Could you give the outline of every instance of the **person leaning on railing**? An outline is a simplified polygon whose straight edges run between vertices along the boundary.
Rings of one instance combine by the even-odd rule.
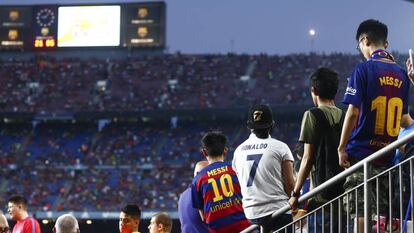
[[[335,106],[335,96],[337,92],[339,80],[338,73],[328,68],[319,68],[310,76],[311,84],[311,97],[316,107],[309,110],[304,113],[301,126],[299,141],[304,144],[304,149],[302,158],[296,181],[289,203],[294,211],[297,207],[300,192],[307,177],[311,174],[311,188],[320,185],[315,181],[320,180],[321,176],[318,172],[326,170],[333,171],[332,176],[338,174],[343,170],[338,165],[338,161],[335,153],[339,142],[340,131],[336,135],[329,144],[323,141],[326,137],[333,137],[329,133],[337,128],[341,129],[343,118],[343,111]],[[327,196],[334,198],[343,192],[342,185],[340,182],[337,187],[333,186],[328,195],[318,194],[308,202],[308,209],[312,210],[329,201]],[[316,224],[318,230],[323,226],[321,221],[322,213],[318,211]],[[309,219],[310,229],[314,229],[313,225],[315,221]],[[330,163],[328,163],[327,156],[334,156]],[[320,164],[315,161],[323,160],[327,163]],[[323,176],[326,179],[332,178]],[[321,114],[316,114],[318,110]],[[326,218],[330,214],[325,214]],[[329,222],[328,218],[325,223]],[[326,208],[325,211],[330,212]],[[312,214],[311,218],[315,217]],[[317,167],[318,165],[323,167]]]
[[[357,30],[356,36],[357,48],[368,61],[357,65],[349,79],[344,98],[343,103],[348,105],[338,151],[340,165],[345,168],[350,167],[396,140],[400,129],[400,125],[404,128],[408,126],[409,122],[408,109],[409,79],[406,72],[396,63],[393,57],[386,49],[388,45],[388,27],[378,20],[370,19],[361,23]],[[359,232],[364,232],[363,210],[364,204],[363,192],[359,192],[358,198],[351,192],[349,203],[355,203],[355,198],[357,198],[358,216],[355,213],[355,205],[349,205],[352,218],[358,217],[358,223]],[[371,170],[371,175],[376,175],[392,164],[393,153],[388,153],[372,163]],[[387,193],[388,187],[387,182],[380,179],[378,192],[379,198],[380,213],[383,213],[388,205]],[[362,171],[358,171],[347,177],[344,187],[346,191],[350,190],[364,181],[364,175]],[[372,200],[370,209],[373,213],[376,209],[376,190],[373,184],[367,196]]]

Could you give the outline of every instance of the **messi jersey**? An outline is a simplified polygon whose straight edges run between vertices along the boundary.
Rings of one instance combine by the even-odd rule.
[[[193,180],[191,187],[193,208],[202,209],[204,213],[204,220],[207,224],[211,233],[233,233],[242,231],[250,225],[244,214],[242,206],[242,197],[239,183],[236,174],[229,163],[222,162],[216,162],[209,165],[201,171]]]
[[[346,91],[344,97],[343,103],[353,105],[359,109],[359,114],[357,122],[346,147],[348,155],[356,159],[361,160],[396,140],[399,133],[402,115],[408,113],[408,105],[409,79],[405,70],[396,64],[392,56],[387,52],[383,50],[378,50],[373,53],[368,61],[360,64],[356,67],[349,79]],[[391,165],[393,153],[389,153],[373,163],[380,166],[387,166]]]

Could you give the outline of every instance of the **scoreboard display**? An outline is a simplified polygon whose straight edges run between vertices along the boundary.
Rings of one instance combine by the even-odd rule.
[[[162,46],[165,42],[165,36],[163,36],[165,29],[165,7],[160,7],[154,4],[138,4],[134,5],[130,5],[128,8],[124,8],[123,14],[125,18],[124,30],[126,34],[124,44],[130,46],[138,46],[136,45],[149,46],[153,45]]]
[[[0,10],[0,46],[3,48],[12,48],[21,49],[27,46],[30,41],[29,37],[30,33],[32,13],[32,9],[25,7],[2,7]]]
[[[70,48],[91,47],[117,47],[140,48],[148,47],[165,48],[165,21],[166,7],[164,2],[149,2],[147,3],[132,3],[104,5],[46,5],[24,6],[0,6],[0,49],[5,50],[11,50],[15,49],[24,50],[50,50]]]
[[[33,37],[32,44],[33,48],[39,49],[44,48],[55,48],[57,44],[56,37],[57,29],[58,11],[56,6],[37,6],[33,8],[33,13],[32,33]]]
[[[81,6],[59,7],[58,12],[59,17],[58,28],[58,47],[79,47],[102,46],[120,46],[120,6],[114,5],[107,5],[105,6]]]

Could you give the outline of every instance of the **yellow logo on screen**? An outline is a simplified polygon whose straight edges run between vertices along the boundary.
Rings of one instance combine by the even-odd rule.
[[[148,9],[146,8],[139,8],[138,11],[138,17],[141,18],[146,18],[148,15]]]
[[[49,28],[45,27],[41,28],[41,35],[43,36],[47,36],[49,33]]]
[[[139,27],[137,33],[139,37],[143,38],[147,36],[148,34],[148,28],[146,27]]]
[[[19,17],[19,11],[15,10],[11,10],[9,13],[9,19],[12,21],[16,21]]]
[[[17,39],[19,35],[18,36],[18,31],[15,29],[10,29],[8,33],[8,38],[11,40],[15,40]]]

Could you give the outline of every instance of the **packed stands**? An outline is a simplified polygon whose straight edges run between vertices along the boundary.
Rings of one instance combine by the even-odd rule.
[[[192,177],[192,166],[202,158],[199,141],[203,133],[209,129],[219,129],[210,126],[214,123],[205,124],[191,122],[192,126],[186,125],[175,128],[163,125],[141,125],[137,123],[110,123],[99,131],[97,126],[90,123],[75,123],[53,122],[39,124],[34,128],[30,125],[10,124],[2,124],[1,139],[2,174],[10,179],[4,179],[1,185],[2,189],[1,197],[7,197],[17,193],[21,193],[28,197],[34,210],[43,211],[51,210],[60,211],[66,210],[81,211],[116,211],[127,201],[136,201],[142,204],[144,209],[176,210],[179,194],[190,184]],[[229,139],[230,153],[230,160],[235,146],[249,134],[242,123],[237,124],[220,127]],[[297,132],[299,124],[282,124],[275,132],[283,141],[294,137],[293,132]],[[296,142],[290,140],[291,146]]]
[[[318,66],[327,66],[338,71],[341,78],[341,87],[345,86],[346,80],[355,65],[361,60],[360,56],[345,54],[320,55],[316,54],[301,54],[285,56],[253,55],[190,55],[172,54],[135,57],[120,59],[96,59],[58,58],[39,56],[27,60],[6,59],[0,60],[0,112],[23,112],[38,113],[128,111],[137,111],[167,109],[207,109],[226,108],[238,106],[247,106],[253,103],[262,102],[276,104],[310,104],[307,76]]]
[[[0,183],[0,203],[4,204],[9,196],[18,193],[28,197],[32,211],[116,211],[127,202],[134,201],[140,203],[145,210],[176,210],[179,194],[190,184],[194,163],[202,158],[199,141],[204,132],[213,129],[222,130],[229,139],[229,161],[236,146],[249,135],[243,117],[233,118],[235,114],[217,117],[215,110],[231,112],[235,109],[241,110],[243,116],[252,103],[269,103],[276,111],[276,128],[273,135],[288,144],[292,151],[299,135],[300,121],[303,111],[298,108],[294,113],[294,117],[286,116],[284,106],[310,106],[308,75],[319,66],[326,66],[337,70],[340,75],[340,92],[337,96],[338,101],[342,98],[347,77],[361,58],[355,55],[343,54],[300,54],[284,56],[254,55],[192,55],[172,54],[168,55],[133,57],[126,59],[88,59],[40,57],[24,60],[4,59],[0,61],[0,113],[16,113],[15,119],[3,118],[0,130],[0,168],[4,178]],[[50,120],[19,118],[19,114],[31,113],[36,114],[64,112],[77,113],[94,113],[115,112],[119,115],[129,112],[135,112],[135,119],[121,120],[112,117],[106,125],[100,126],[98,116],[90,119]],[[211,115],[210,121],[178,118],[177,128],[168,121],[178,110],[188,110],[190,115],[200,114]],[[151,111],[159,115],[165,115],[168,120],[148,122],[141,119],[140,112]],[[104,86],[97,85],[97,81],[106,81]]]

